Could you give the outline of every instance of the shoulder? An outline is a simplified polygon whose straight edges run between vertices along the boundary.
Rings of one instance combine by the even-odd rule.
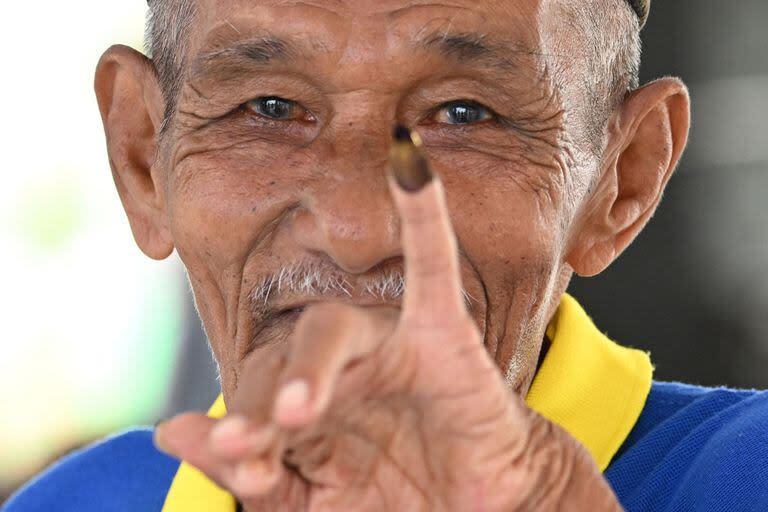
[[[749,510],[768,501],[768,391],[710,388],[674,383],[654,383],[643,412],[625,446],[606,474],[627,510]]]
[[[3,512],[25,512],[54,510],[86,512],[93,511],[160,511],[168,489],[178,467],[178,461],[156,450],[152,441],[152,429],[135,429],[114,435],[68,455],[54,464],[29,482],[16,493],[2,509]]]
[[[696,510],[754,510],[763,509],[768,503],[768,392],[760,392],[724,410],[695,432],[701,438],[700,449],[691,459],[690,466],[683,478],[672,503],[694,506]]]

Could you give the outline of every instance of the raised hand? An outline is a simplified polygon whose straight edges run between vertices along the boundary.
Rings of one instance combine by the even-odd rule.
[[[462,299],[457,249],[440,180],[430,172],[415,135],[399,128],[391,154],[390,190],[401,216],[406,285],[402,309],[361,307],[337,303],[323,303],[306,308],[287,344],[262,348],[248,359],[226,417],[218,421],[193,412],[181,415],[157,427],[156,441],[162,449],[192,464],[236,496],[247,511],[482,510],[620,510],[611,490],[583,447],[558,427],[533,412],[508,387],[482,343],[481,336]]]

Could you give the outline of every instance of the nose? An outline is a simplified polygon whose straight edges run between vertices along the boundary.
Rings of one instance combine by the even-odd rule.
[[[399,219],[387,186],[386,175],[386,156],[389,146],[389,131],[374,140],[379,141],[375,145],[370,137],[366,144],[356,144],[345,149],[336,147],[326,155],[331,161],[325,163],[323,175],[315,180],[314,185],[305,189],[301,207],[295,211],[291,229],[295,241],[305,250],[322,253],[328,257],[341,269],[350,273],[363,273],[388,259],[401,255]],[[361,134],[344,133],[345,137],[353,138],[359,141]]]
[[[347,182],[343,185],[329,186],[311,196],[308,205],[296,212],[292,226],[294,239],[305,249],[325,254],[341,269],[350,273],[364,273],[387,259],[401,255],[399,239],[399,223],[383,175],[378,179],[355,179]]]

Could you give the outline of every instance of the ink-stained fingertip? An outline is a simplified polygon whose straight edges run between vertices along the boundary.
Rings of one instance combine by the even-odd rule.
[[[421,139],[418,132],[409,130],[406,126],[397,124],[393,132],[394,141],[389,153],[389,164],[391,172],[401,189],[407,192],[416,193],[433,179],[433,174],[428,164],[426,157],[421,149]]]
[[[393,137],[396,141],[405,142],[411,142],[411,134],[409,129],[403,125],[399,124],[396,124],[393,133]]]
[[[410,129],[404,125],[400,124],[396,124],[393,130],[393,139],[397,142],[401,142],[410,143],[416,146],[421,146],[422,142],[421,138],[418,132]]]

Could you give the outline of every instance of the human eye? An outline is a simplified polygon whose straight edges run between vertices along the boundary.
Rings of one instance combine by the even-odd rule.
[[[245,104],[245,108],[249,111],[257,115],[272,120],[282,121],[307,119],[309,113],[297,102],[276,96],[262,96],[249,101]]]
[[[453,125],[467,125],[489,120],[494,119],[495,115],[490,109],[472,100],[457,100],[442,104],[435,112],[433,116],[433,121],[439,123]]]

